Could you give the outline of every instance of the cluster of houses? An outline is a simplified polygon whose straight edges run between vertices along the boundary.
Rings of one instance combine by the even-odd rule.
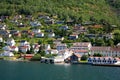
[[[56,45],[56,48],[57,52],[56,50],[57,57],[55,57],[55,62],[59,62],[63,61],[67,59],[69,59],[73,61],[79,61],[82,56],[84,55],[88,55],[92,56],[96,53],[98,53],[102,55],[104,56],[102,57],[119,57],[120,55],[120,45],[119,44],[115,47],[109,47],[105,46],[107,47],[103,46],[92,46],[90,42],[76,42],[75,44],[74,42],[70,48],[67,47],[67,44],[64,44],[60,43]],[[50,51],[50,48],[49,49]]]
[[[30,43],[24,40],[22,40],[18,43],[17,44],[18,44],[20,45],[16,46],[16,42],[15,41],[13,38],[8,38],[10,39],[6,39],[8,40],[3,42],[6,44],[3,48],[2,47],[3,51],[0,55],[3,56],[10,56],[8,57],[14,56],[14,52],[17,52],[26,53],[28,50],[29,52],[32,46],[34,53],[37,53],[39,50],[40,44],[39,46],[36,42],[36,44],[32,44],[32,45],[31,47]],[[2,40],[1,43],[3,40],[2,38]]]
[[[88,54],[92,56],[95,53],[99,53],[103,55],[105,57],[116,57],[120,56],[120,45],[119,43],[116,47],[98,46],[91,46],[93,45],[89,42],[79,42],[71,43],[71,45],[69,48],[68,45],[66,43],[62,43],[60,42],[64,40],[64,37],[57,37],[56,39],[56,33],[55,35],[54,30],[42,30],[43,25],[42,25],[40,21],[36,19],[33,19],[33,17],[29,15],[24,17],[24,18],[20,15],[16,15],[11,21],[11,23],[16,25],[18,28],[27,27],[25,26],[30,26],[30,29],[28,30],[17,30],[13,29],[9,30],[7,26],[4,22],[4,18],[0,18],[0,42],[2,42],[6,44],[2,49],[3,49],[3,51],[0,55],[1,56],[14,56],[13,52],[18,52],[26,53],[26,52],[31,50],[31,46],[33,48],[35,55],[39,50],[40,45],[37,43],[31,45],[30,43],[25,40],[20,40],[20,42],[16,42],[14,39],[18,37],[23,37],[23,35],[27,35],[28,38],[35,38],[33,37],[40,38],[44,38],[46,35],[45,31],[46,33],[47,31],[47,37],[50,38],[54,38],[53,44],[56,46],[54,47],[56,48],[52,49],[50,44],[46,44],[44,50],[46,54],[57,54],[57,56],[55,58],[55,62],[61,62],[67,59],[69,59],[73,61],[75,60],[76,61],[80,60],[81,56],[84,55],[88,55]],[[84,33],[85,35],[85,37],[92,38],[101,38],[106,37],[107,39],[111,39],[113,38],[112,34],[101,35],[91,34],[86,34],[88,31],[88,29],[80,24],[75,24],[73,27],[73,33],[68,36],[68,39],[73,40],[75,40],[79,38],[79,34]],[[63,24],[57,29],[64,30],[69,30],[70,27],[66,24],[64,24],[64,21],[58,21],[53,19],[48,16],[43,15],[39,15],[38,18],[39,19],[43,20],[45,24],[49,25],[54,24]],[[101,28],[101,26],[99,25],[95,25],[94,28]],[[24,22],[22,21],[23,19],[24,21]],[[68,23],[70,23],[69,21]],[[7,40],[4,40],[5,39]]]

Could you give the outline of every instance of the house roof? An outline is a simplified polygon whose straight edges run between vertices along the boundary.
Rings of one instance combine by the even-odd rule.
[[[10,46],[10,48],[15,49],[17,47],[15,46]]]
[[[39,48],[41,46],[38,44],[34,44],[34,48]]]
[[[16,30],[12,30],[11,29],[10,34],[14,34],[20,31]]]
[[[72,34],[69,36],[78,36],[78,34]]]
[[[22,40],[19,42],[23,43],[27,41],[26,40]]]
[[[15,40],[11,38],[10,38],[6,40],[9,41]]]
[[[73,43],[73,47],[76,46],[86,46],[86,47],[90,44],[92,43],[88,42],[75,42],[77,43]]]
[[[120,47],[111,47],[111,51],[116,51],[120,52]]]
[[[75,53],[73,54],[79,58],[81,57],[81,55],[77,53]]]
[[[90,27],[94,28],[102,28],[102,26],[100,25],[95,25]]]
[[[73,50],[74,53],[88,53],[88,50]]]
[[[27,49],[29,47],[27,46],[20,46],[20,49]]]
[[[96,47],[92,47],[91,50],[92,51],[110,51],[111,48],[109,47],[102,46],[104,47],[98,46],[94,46]]]
[[[58,44],[55,46],[68,46],[65,44]]]
[[[23,54],[20,56],[30,57],[34,56],[34,54]]]

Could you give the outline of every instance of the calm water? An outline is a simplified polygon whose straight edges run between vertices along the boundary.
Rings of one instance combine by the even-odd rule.
[[[120,67],[101,67],[97,66],[83,65],[63,65],[47,64],[42,64],[39,62],[14,62],[4,61],[0,61],[0,80],[120,80]]]

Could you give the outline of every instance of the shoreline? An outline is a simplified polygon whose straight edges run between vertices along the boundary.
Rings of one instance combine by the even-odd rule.
[[[81,64],[82,65],[86,65],[97,66],[110,67],[120,67],[120,64],[90,64],[86,62],[82,62],[74,63],[67,63],[63,62],[65,63],[62,62],[60,63],[44,63],[47,64],[63,64],[61,65],[66,64],[77,65]],[[42,63],[40,61],[36,61],[24,60],[10,60],[0,59],[0,61],[4,60],[2,61],[7,61],[20,62],[38,62]]]

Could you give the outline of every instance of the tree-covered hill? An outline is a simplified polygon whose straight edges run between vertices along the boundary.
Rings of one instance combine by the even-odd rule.
[[[119,19],[116,15],[116,13],[115,12],[111,10],[111,8],[109,4],[109,0],[0,0],[0,15],[12,15],[17,13],[18,14],[26,14],[24,15],[39,13],[37,12],[48,13],[51,15],[58,15],[59,18],[64,19],[76,19],[76,20],[81,17],[84,20],[82,21],[87,21],[91,18],[89,17],[94,17],[94,19],[98,20],[96,21],[100,21],[102,19],[107,20],[105,21],[112,23],[110,24],[114,24],[119,25],[120,20]],[[116,1],[120,1],[120,0],[116,0]],[[117,7],[119,7],[118,5]]]
[[[112,8],[117,14],[120,20],[120,0],[106,0],[112,7]]]

